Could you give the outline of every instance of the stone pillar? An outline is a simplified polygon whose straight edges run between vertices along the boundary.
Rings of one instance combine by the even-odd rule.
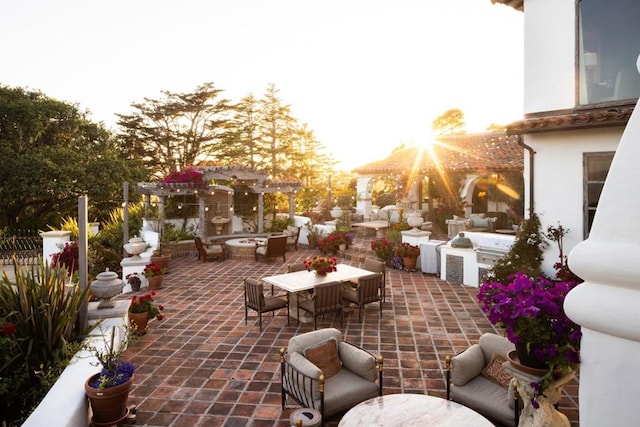
[[[289,194],[288,192],[289,204],[289,217],[290,219],[294,219],[294,213],[295,215],[294,208],[295,208],[294,203],[294,194],[295,193],[291,192]]]
[[[357,181],[356,188],[357,192],[356,213],[363,215],[365,221],[369,220],[371,215],[372,209],[372,194],[373,176],[358,176]]]
[[[162,242],[165,218],[165,196],[158,196],[158,249],[160,249]]]
[[[71,231],[61,231],[56,230],[54,231],[49,231],[40,233],[40,236],[43,240],[43,250],[42,257],[45,262],[51,263],[53,254],[60,252],[65,243],[70,241]]]
[[[262,192],[258,194],[258,212],[257,216],[258,224],[258,233],[263,233],[264,231],[264,195]]]
[[[206,197],[206,193],[200,192],[198,194],[199,218],[198,235],[206,242],[206,237],[207,232],[206,231],[207,227],[206,218],[206,205],[205,201]]]
[[[612,426],[630,426],[638,424],[637,397],[640,393],[640,315],[640,281],[638,277],[638,262],[640,258],[640,224],[633,219],[640,210],[640,199],[636,196],[640,173],[637,162],[640,157],[640,111],[636,108],[628,122],[615,155],[601,195],[589,238],[576,246],[569,255],[570,268],[585,281],[570,292],[565,301],[565,310],[568,316],[582,327],[579,405],[581,427]]]

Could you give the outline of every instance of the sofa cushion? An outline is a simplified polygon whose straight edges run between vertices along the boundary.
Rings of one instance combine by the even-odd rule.
[[[321,370],[325,376],[325,380],[330,378],[339,372],[342,365],[339,357],[337,341],[333,338],[328,338],[328,339],[314,345],[305,348],[303,352],[304,356]]]
[[[455,356],[452,360],[451,378],[454,385],[460,386],[464,385],[480,374],[486,363],[482,349],[479,344],[474,344],[463,352]]]
[[[512,377],[504,371],[502,364],[507,360],[500,355],[494,354],[491,361],[482,371],[482,375],[501,386],[508,389]]]

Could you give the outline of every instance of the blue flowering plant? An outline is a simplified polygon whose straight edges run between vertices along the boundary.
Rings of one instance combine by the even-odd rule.
[[[496,282],[483,282],[477,296],[482,309],[492,324],[505,330],[507,338],[517,346],[522,345],[526,346],[526,350],[538,360],[546,363],[547,370],[540,380],[531,384],[539,395],[555,380],[575,369],[579,361],[579,347],[581,335],[580,327],[568,318],[563,309],[563,303],[569,291],[579,284],[575,281],[555,282],[542,277],[532,278],[520,272],[509,277],[507,284]],[[539,406],[534,396],[533,407]]]
[[[130,332],[128,327],[122,328],[118,328],[114,327],[107,335],[102,331],[104,336],[108,336],[102,349],[96,346],[89,346],[85,348],[95,356],[102,368],[98,376],[89,383],[90,386],[97,389],[104,389],[114,387],[123,384],[132,379],[135,371],[134,365],[129,362],[121,360],[122,354],[135,335]],[[124,335],[122,340],[117,341],[118,331],[124,330]]]

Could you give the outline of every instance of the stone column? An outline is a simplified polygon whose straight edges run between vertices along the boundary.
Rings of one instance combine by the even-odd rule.
[[[580,423],[581,427],[612,426],[630,426],[638,424],[637,397],[640,393],[640,314],[640,283],[638,271],[640,256],[640,223],[635,219],[640,211],[640,199],[637,195],[637,188],[640,177],[638,162],[640,155],[640,111],[636,108],[628,122],[615,155],[601,195],[589,238],[576,246],[569,255],[569,264],[572,270],[586,281],[570,291],[565,301],[565,311],[571,319],[582,326],[579,402],[580,406]]]
[[[207,235],[206,237],[207,232],[206,213],[206,206],[205,201],[206,197],[206,193],[202,192],[198,192],[199,219],[198,235],[206,242]]]
[[[258,219],[257,217],[258,223],[258,233],[263,233],[264,231],[264,205],[263,207],[264,199],[264,195],[262,192],[258,194],[258,215],[257,213]]]
[[[356,212],[363,215],[366,222],[369,219],[372,211],[372,194],[373,176],[359,176],[357,179],[356,190],[357,188],[357,193]]]

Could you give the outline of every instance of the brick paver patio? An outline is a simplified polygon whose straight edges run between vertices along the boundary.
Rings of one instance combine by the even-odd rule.
[[[137,366],[136,380],[128,402],[137,405],[137,424],[148,426],[268,426],[289,427],[289,416],[298,406],[290,400],[284,412],[280,407],[279,349],[286,346],[290,337],[313,329],[313,324],[299,324],[294,318],[287,326],[286,311],[277,312],[275,318],[267,314],[263,319],[263,333],[259,332],[256,313],[249,310],[249,324],[244,323],[243,277],[259,277],[286,272],[286,264],[280,259],[269,262],[227,260],[202,263],[194,256],[171,260],[171,272],[165,277],[163,289],[157,291],[156,300],[165,305],[166,320],[150,322],[149,332],[127,350],[127,358]],[[476,341],[483,332],[497,332],[476,305],[475,288],[449,284],[431,275],[390,269],[387,276],[387,299],[380,319],[377,304],[368,305],[361,324],[356,311],[345,315],[342,331],[345,339],[384,357],[384,393],[423,393],[445,397],[444,356],[462,351]],[[577,377],[567,386],[559,408],[570,418],[573,427],[578,425],[577,393]],[[365,256],[374,256],[366,248],[371,238],[360,236],[359,249],[349,251],[338,261],[361,267]],[[319,252],[303,246],[287,253],[287,265]],[[339,320],[328,315],[318,326],[340,328]],[[338,416],[327,425],[337,425]]]

